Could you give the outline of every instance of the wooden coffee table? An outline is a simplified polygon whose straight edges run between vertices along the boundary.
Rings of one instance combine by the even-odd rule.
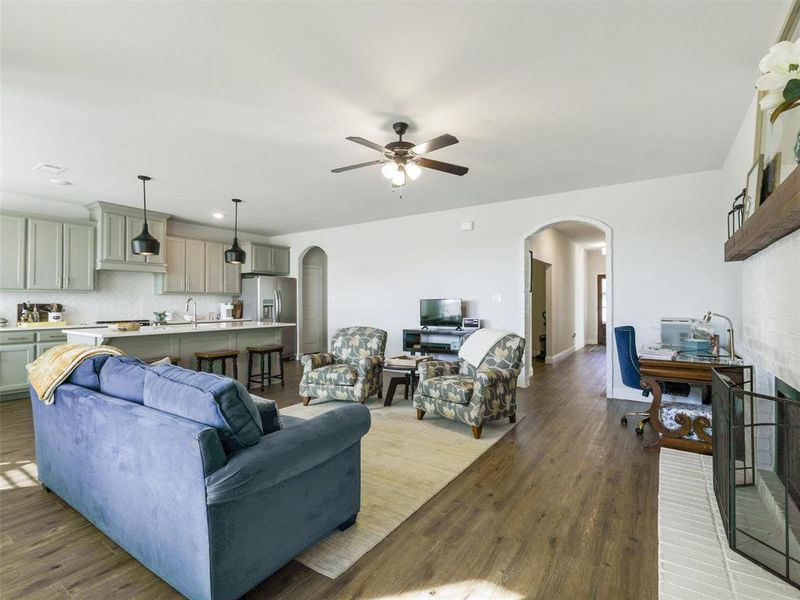
[[[409,399],[409,387],[410,389],[412,398],[419,380],[418,370],[418,366],[410,366],[406,367],[400,366],[384,366],[382,370],[393,373],[400,373],[403,375],[391,377],[384,404],[384,406],[391,406],[397,385],[404,385],[404,399]]]

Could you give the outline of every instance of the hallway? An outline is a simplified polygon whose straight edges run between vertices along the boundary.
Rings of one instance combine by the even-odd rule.
[[[292,561],[247,595],[247,599],[422,598],[478,597],[498,600],[535,599],[655,599],[657,595],[657,455],[641,448],[643,441],[630,429],[619,427],[619,415],[634,403],[605,399],[605,354],[585,348],[562,360],[557,369],[537,363],[532,387],[518,390],[519,414],[526,415],[511,432],[340,578],[332,581]],[[1,598],[170,598],[179,596],[61,501],[33,486],[10,488],[7,482],[0,493],[0,533],[4,554],[0,582]],[[0,459],[6,472],[34,458],[29,400],[0,402]],[[288,363],[286,389],[274,386],[263,394],[286,406],[298,402],[299,363]],[[644,443],[653,437],[648,430]]]

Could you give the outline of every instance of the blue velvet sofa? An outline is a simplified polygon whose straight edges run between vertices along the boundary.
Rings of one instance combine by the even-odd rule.
[[[83,362],[56,391],[53,405],[44,405],[31,388],[38,476],[43,486],[55,493],[152,571],[188,598],[228,600],[240,597],[303,550],[330,534],[353,524],[360,507],[360,440],[370,427],[369,411],[361,404],[344,405],[308,421],[279,415],[274,402],[253,401],[241,384],[230,379],[171,366],[149,366],[134,358],[100,356]]]

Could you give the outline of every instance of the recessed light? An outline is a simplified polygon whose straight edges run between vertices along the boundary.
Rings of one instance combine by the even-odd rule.
[[[57,185],[66,186],[73,185],[70,181],[62,179],[49,179],[50,183]]]
[[[222,213],[217,212],[212,215],[215,219],[222,219],[224,218],[224,214]]]
[[[49,174],[54,175],[59,175],[68,169],[67,168],[55,165],[45,163],[41,163],[37,165],[31,170]]]

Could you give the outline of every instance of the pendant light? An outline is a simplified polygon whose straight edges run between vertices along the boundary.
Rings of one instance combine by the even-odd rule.
[[[143,214],[144,222],[142,232],[136,237],[131,240],[131,249],[133,254],[146,256],[159,255],[160,249],[160,242],[149,233],[147,221],[146,192],[146,182],[152,179],[148,176],[139,174],[138,179],[142,181],[143,189]]]
[[[239,199],[231,199],[235,206],[235,226],[233,242],[231,247],[224,252],[225,263],[234,264],[240,264],[245,262],[246,258],[246,252],[239,246],[238,237],[238,204],[243,201]]]

